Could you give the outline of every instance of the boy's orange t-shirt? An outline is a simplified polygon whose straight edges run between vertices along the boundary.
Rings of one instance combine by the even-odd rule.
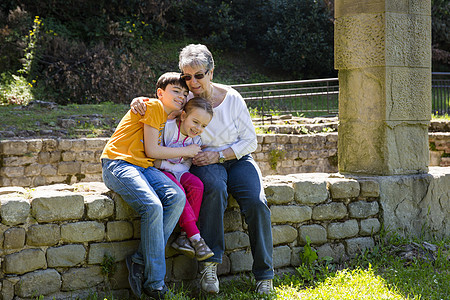
[[[146,168],[152,166],[155,159],[146,156],[144,146],[144,123],[159,130],[159,137],[158,144],[161,144],[161,137],[167,118],[167,114],[164,110],[163,104],[158,99],[152,99],[144,103],[148,106],[145,115],[135,114],[129,110],[119,123],[114,133],[109,140],[106,145],[100,158],[115,159],[123,160],[135,165]]]

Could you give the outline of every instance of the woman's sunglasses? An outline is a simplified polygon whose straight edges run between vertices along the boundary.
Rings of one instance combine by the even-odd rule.
[[[204,78],[207,73],[208,75],[209,70],[205,70],[207,71],[204,73],[197,73],[193,75],[194,78],[195,76],[195,79],[199,80]],[[186,81],[190,81],[192,78],[192,75],[186,75],[182,74],[181,77],[182,79]]]

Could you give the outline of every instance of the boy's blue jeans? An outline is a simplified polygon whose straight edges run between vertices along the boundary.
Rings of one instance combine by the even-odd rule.
[[[145,281],[143,287],[152,290],[156,289],[164,285],[164,279],[166,271],[165,258],[165,246],[169,237],[177,223],[186,201],[185,195],[181,189],[171,180],[159,170],[153,167],[144,168],[134,165],[122,160],[118,160],[102,159],[103,179],[106,186],[121,196],[141,217],[141,241],[138,251],[133,255],[132,260],[145,266],[144,277]]]
[[[237,201],[248,225],[248,229],[252,254],[254,260],[252,270],[256,280],[272,279],[274,275],[273,268],[273,248],[270,211],[268,207],[263,188],[261,172],[250,154],[239,159],[229,160],[222,164],[213,164],[205,166],[192,166],[190,171],[201,179],[204,184],[204,193],[198,222],[201,235],[215,255],[206,261],[221,263],[225,247],[224,238],[224,226],[223,219],[227,204],[228,192],[232,195]]]

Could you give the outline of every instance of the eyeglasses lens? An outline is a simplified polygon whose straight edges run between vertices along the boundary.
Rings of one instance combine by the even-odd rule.
[[[205,73],[198,73],[193,75],[197,80],[203,79],[205,76],[209,71],[208,69]],[[182,76],[180,77],[186,81],[190,81],[192,79],[192,75],[182,75]]]

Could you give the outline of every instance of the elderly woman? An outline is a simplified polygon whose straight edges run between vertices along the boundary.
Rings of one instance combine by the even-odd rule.
[[[270,211],[264,194],[261,173],[251,154],[257,148],[256,134],[245,102],[240,94],[235,90],[228,86],[212,82],[214,71],[214,61],[211,53],[206,46],[199,44],[190,44],[181,51],[179,57],[179,67],[191,93],[188,98],[199,96],[209,100],[213,107],[214,117],[201,135],[202,144],[208,146],[193,158],[193,164],[190,171],[202,180],[205,188],[198,222],[200,231],[204,239],[214,253],[202,266],[201,289],[208,293],[219,293],[219,282],[217,276],[217,264],[221,263],[225,247],[223,219],[229,193],[236,199],[248,225],[248,229],[252,254],[254,259],[252,269],[256,281],[256,292],[263,294],[269,294],[273,288],[272,280],[274,275],[272,261],[273,248]],[[131,105],[132,109],[139,113],[143,112],[142,100],[134,99]]]

